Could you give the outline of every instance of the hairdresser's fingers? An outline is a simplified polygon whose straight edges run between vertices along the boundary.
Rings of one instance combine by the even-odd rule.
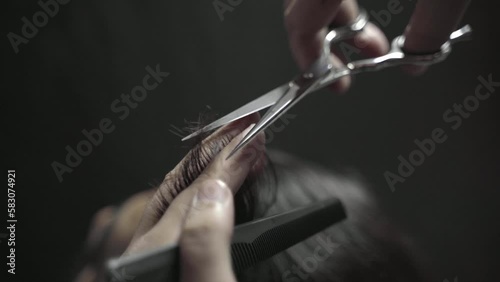
[[[326,26],[331,24],[335,26],[342,26],[351,23],[357,18],[359,12],[357,1],[353,0],[347,0],[343,1],[337,0],[324,1],[316,0],[291,0],[285,2],[285,24],[289,38],[291,51],[301,70],[306,70],[321,54],[323,41],[327,31]],[[342,61],[336,57],[339,56],[345,60],[349,60],[354,53],[372,56],[377,56],[385,53],[388,49],[388,43],[383,33],[372,24],[350,41],[340,43],[331,59],[334,66],[340,66]],[[344,92],[350,87],[350,77],[344,77],[330,87],[335,91]]]
[[[389,49],[389,43],[385,35],[377,26],[370,22],[366,26],[363,31],[359,33],[352,39],[336,44],[334,53],[345,63],[350,61],[354,59],[353,56],[356,55],[361,55],[365,56],[372,57],[380,56],[387,53]]]
[[[166,175],[164,180],[148,204],[144,211],[143,216],[134,236],[133,241],[147,232],[155,225],[162,216],[176,196],[182,191],[198,177],[212,159],[215,157],[212,152],[214,148],[227,144],[232,139],[251,124],[257,122],[260,118],[259,114],[253,114],[233,122],[219,129],[206,138],[200,143],[200,147],[192,150],[185,156],[175,168]],[[189,175],[190,179],[185,179],[185,174]]]
[[[326,34],[326,28],[333,20],[337,13],[342,2],[341,0],[286,0],[284,3],[284,16],[285,26],[288,33],[289,42],[292,53],[301,71],[305,71],[321,54],[323,41]],[[349,86],[350,80],[347,76],[338,81],[335,89],[339,91],[345,91]],[[333,58],[333,62],[338,65],[340,61]]]
[[[370,22],[369,22],[363,30],[355,35],[353,38],[331,45],[332,53],[334,54],[332,62],[333,61],[334,66],[339,66],[355,59],[356,55],[371,57],[379,56],[387,53],[389,49],[389,43],[385,35],[377,26]],[[346,25],[353,22],[359,16],[359,8],[356,1],[352,0],[343,1],[336,16],[333,20],[332,25],[333,27]],[[349,88],[351,82],[349,79],[345,79],[329,86],[333,91],[343,93]]]
[[[231,191],[222,181],[209,183],[198,189],[184,226],[180,240],[181,274],[181,282],[232,282],[236,280],[231,267],[230,242],[234,223],[234,213],[233,200]]]
[[[217,185],[221,184],[226,186],[235,194],[240,187],[252,167],[261,157],[264,151],[264,133],[260,134],[246,146],[236,153],[231,158],[226,159],[231,150],[235,147],[245,134],[250,130],[251,126],[236,137],[217,155],[203,172],[192,184],[176,197],[155,225],[143,235],[135,240],[134,244],[129,247],[128,253],[133,253],[159,246],[176,242],[180,236],[182,224],[187,213],[190,209],[194,196],[203,187]]]
[[[241,139],[252,127],[248,128],[232,140],[213,160],[203,172],[191,185],[175,198],[168,209],[155,226],[151,229],[150,233],[154,236],[164,236],[161,234],[172,226],[180,226],[183,219],[186,213],[190,208],[194,196],[202,187],[217,185],[226,185],[235,195],[248,174],[251,168],[260,158],[264,151],[264,135],[262,133],[230,158],[226,159],[228,155]],[[178,238],[180,229],[172,233],[173,238]]]
[[[369,22],[362,32],[357,33],[355,37],[344,42],[339,43],[336,47],[342,52],[340,58],[350,60],[353,52],[367,56],[379,56],[387,53],[389,47],[389,43],[384,33],[375,25],[373,23]],[[332,27],[340,26],[344,26],[355,21],[359,14],[359,8],[357,2],[353,0],[346,0],[348,1],[343,1],[339,8],[339,10],[332,23]]]
[[[433,52],[439,50],[441,45],[447,41],[450,35],[457,27],[471,0],[421,0],[417,2],[415,10],[405,32],[405,38],[404,50],[413,53],[424,53]],[[405,67],[411,74],[419,74],[425,71],[425,67],[417,66]]]

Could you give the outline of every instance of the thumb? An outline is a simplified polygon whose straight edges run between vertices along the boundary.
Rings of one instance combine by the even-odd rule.
[[[180,241],[181,267],[181,282],[232,282],[236,281],[231,265],[230,244],[234,223],[234,211],[232,194],[230,189],[221,180],[214,180],[207,183],[199,189],[194,199],[183,229]]]

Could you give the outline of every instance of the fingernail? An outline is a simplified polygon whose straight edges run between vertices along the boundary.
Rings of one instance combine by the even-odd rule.
[[[210,181],[201,187],[197,192],[194,202],[194,206],[199,207],[205,206],[210,203],[224,203],[228,198],[229,194],[229,190],[225,184],[219,180],[214,181]]]

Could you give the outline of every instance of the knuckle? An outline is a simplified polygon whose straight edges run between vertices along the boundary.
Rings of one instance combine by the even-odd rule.
[[[220,229],[220,225],[217,220],[214,220],[212,216],[202,221],[199,221],[195,224],[188,224],[185,228],[183,232],[182,237],[185,242],[189,244],[204,244],[211,240],[214,236]]]
[[[209,186],[222,189],[225,188],[229,188],[229,187],[226,180],[227,180],[228,172],[222,167],[217,166],[216,168],[213,168],[205,170],[199,177],[199,187]]]

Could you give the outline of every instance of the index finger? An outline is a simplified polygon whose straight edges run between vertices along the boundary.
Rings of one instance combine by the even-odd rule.
[[[341,0],[330,0],[326,1],[320,0],[286,0],[284,4],[285,6],[284,16],[285,25],[289,38],[291,50],[301,70],[307,69],[313,61],[320,56],[323,44],[325,34],[324,33],[325,27],[332,22],[336,15],[342,2]],[[352,15],[355,19],[357,10]]]

